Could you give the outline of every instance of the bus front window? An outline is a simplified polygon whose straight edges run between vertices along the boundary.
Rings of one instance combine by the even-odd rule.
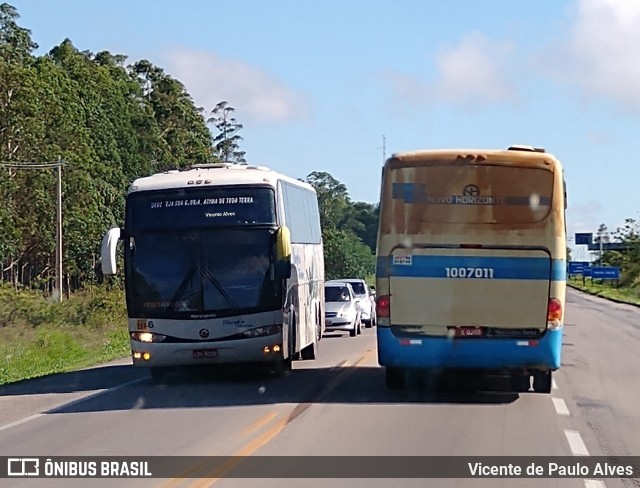
[[[127,285],[130,297],[128,303],[131,316],[148,317],[160,317],[181,316],[186,312],[203,314],[231,315],[276,309],[280,304],[270,277],[271,233],[268,229],[216,229],[185,232],[145,232],[131,238],[128,248]]]

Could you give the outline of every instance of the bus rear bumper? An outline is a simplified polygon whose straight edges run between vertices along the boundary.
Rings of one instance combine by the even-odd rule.
[[[482,369],[491,370],[504,369],[513,370],[517,369],[549,371],[559,369],[561,362],[561,351],[563,328],[548,331],[539,339],[477,339],[471,338],[455,339],[432,337],[404,339],[395,336],[389,327],[378,327],[377,332],[378,358],[380,365],[385,366],[409,368],[466,369]]]

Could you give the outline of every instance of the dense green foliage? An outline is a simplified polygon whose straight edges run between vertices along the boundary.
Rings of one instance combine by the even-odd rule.
[[[45,300],[40,292],[25,290],[17,291],[7,286],[0,286],[0,384],[51,373],[67,371],[126,356],[129,352],[129,341],[123,295],[121,291],[94,287],[90,290],[74,294],[62,303]]]
[[[316,171],[307,176],[306,181],[316,189],[320,211],[323,237],[326,279],[353,278],[370,278],[375,270],[375,254],[378,220],[378,206],[362,202],[352,202],[349,197],[346,186],[327,173]]]
[[[609,250],[604,252],[602,256],[602,264],[606,266],[617,266],[621,268],[621,276],[618,285],[630,289],[636,297],[640,297],[640,221],[631,218],[627,218],[623,226],[616,229],[611,237],[606,233],[606,227],[601,226],[598,238],[602,238],[604,243],[612,241],[624,244],[624,250]]]
[[[64,270],[67,288],[78,289],[93,276],[101,236],[108,227],[123,223],[125,190],[133,179],[156,172],[215,160],[212,137],[201,110],[196,107],[183,85],[145,59],[125,67],[126,57],[105,52],[93,53],[79,50],[67,39],[43,56],[32,55],[36,45],[31,39],[30,31],[18,26],[18,12],[7,3],[0,6],[0,161],[6,163],[64,160],[63,183]],[[0,247],[1,281],[50,290],[54,264],[56,174],[50,169],[16,169],[5,166],[0,168]]]

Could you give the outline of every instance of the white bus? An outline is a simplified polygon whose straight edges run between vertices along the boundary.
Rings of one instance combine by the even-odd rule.
[[[162,382],[172,367],[181,365],[264,362],[280,370],[289,369],[293,358],[314,359],[324,328],[324,260],[317,195],[310,185],[260,166],[224,164],[197,165],[186,171],[171,171],[134,180],[127,195],[125,227],[109,229],[102,242],[102,268],[105,275],[116,274],[116,245],[119,239],[124,241],[125,290],[133,364],[149,368],[153,378]]]

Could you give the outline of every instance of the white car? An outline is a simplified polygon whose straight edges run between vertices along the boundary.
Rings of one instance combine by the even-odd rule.
[[[328,332],[333,330],[348,331],[352,338],[361,333],[361,313],[356,296],[351,285],[347,283],[335,281],[325,282],[325,330]]]
[[[361,312],[361,319],[367,328],[375,326],[377,321],[375,301],[365,280],[361,279],[356,279],[346,278],[338,281],[348,283],[352,286],[352,287],[355,294],[359,301],[358,305]],[[330,283],[335,280],[327,282]]]

